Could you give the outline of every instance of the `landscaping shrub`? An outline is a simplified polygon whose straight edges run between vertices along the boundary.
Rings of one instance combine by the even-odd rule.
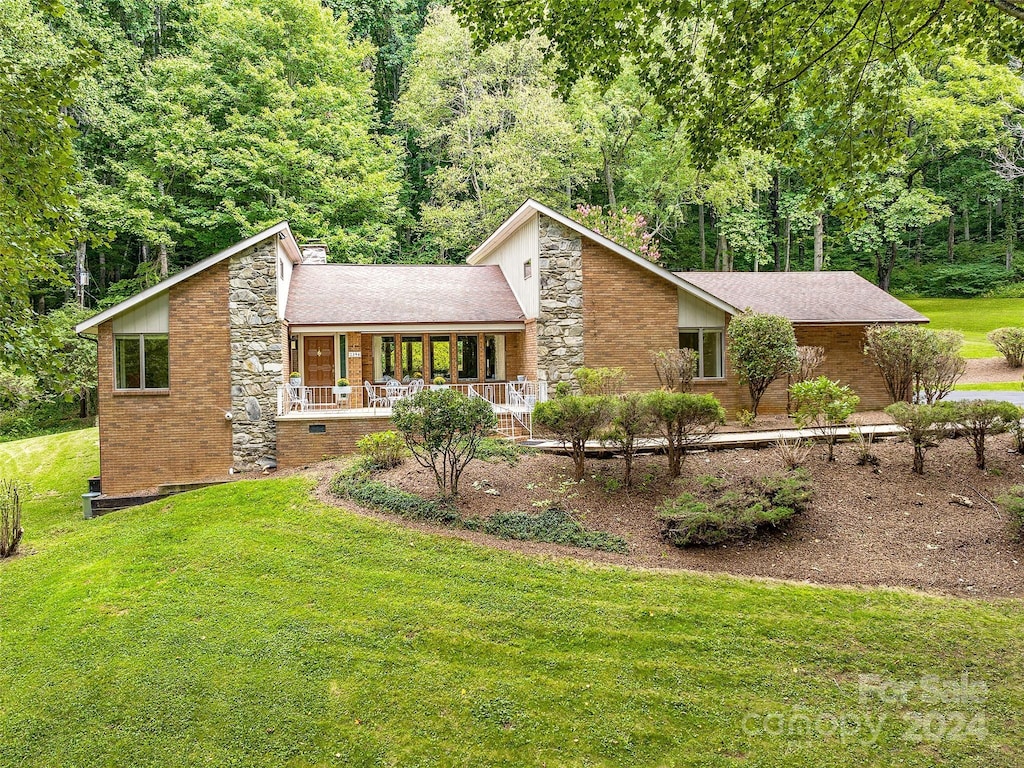
[[[393,421],[416,461],[433,472],[439,493],[443,496],[457,496],[459,479],[468,463],[474,459],[480,442],[496,426],[496,418],[490,404],[481,398],[470,398],[454,389],[423,390],[410,398],[399,400],[393,408]]]
[[[937,445],[939,440],[944,436],[949,424],[953,421],[954,415],[950,403],[940,403],[933,405],[898,402],[888,406],[885,410],[897,424],[907,430],[907,438],[913,446],[914,454],[912,472],[923,476],[925,454],[928,449]]]
[[[668,391],[689,392],[698,369],[698,351],[691,349],[678,349],[674,348],[651,353],[651,359],[662,388]]]
[[[713,395],[657,391],[645,395],[645,403],[653,418],[655,427],[665,440],[670,476],[679,477],[686,451],[705,442],[721,423],[725,422],[725,413],[717,399]]]
[[[834,461],[834,446],[838,438],[839,430],[854,412],[861,399],[850,387],[844,386],[823,376],[815,379],[797,382],[790,387],[794,410],[792,415],[798,426],[813,428],[823,439],[827,446],[827,457],[829,462]]]
[[[874,432],[865,432],[861,430],[851,430],[851,437],[855,444],[858,452],[857,465],[862,466],[869,465],[878,466],[880,461],[877,455],[873,453],[872,448],[874,441]]]
[[[620,393],[625,385],[626,377],[624,369],[620,367],[611,368],[607,367],[597,368],[580,367],[573,371],[573,375],[576,380],[582,394],[587,395],[615,395]]]
[[[728,326],[728,350],[730,358],[741,382],[747,384],[752,402],[752,412],[756,418],[760,400],[769,386],[779,378],[798,371],[799,363],[796,339],[792,323],[786,317],[750,312],[744,312],[733,317]]]
[[[1008,431],[1015,424],[1019,425],[1024,412],[1021,408],[1011,403],[1001,401],[980,399],[952,403],[952,414],[958,428],[966,434],[974,447],[977,467],[982,470],[986,468],[985,445],[987,436]]]
[[[865,353],[878,367],[893,402],[916,402],[923,397],[929,405],[942,399],[953,387],[965,370],[966,364],[960,352],[964,336],[954,331],[934,331],[915,325],[878,325],[869,327],[866,331]]]
[[[561,441],[569,446],[574,466],[574,477],[576,481],[582,480],[585,474],[585,442],[593,439],[608,425],[613,407],[612,399],[605,396],[583,395],[565,395],[536,405],[533,415],[536,424],[552,433]]]
[[[1024,327],[1003,327],[986,334],[988,339],[1005,358],[1008,364],[1015,369],[1024,365]]]
[[[773,453],[787,469],[794,470],[804,465],[809,457],[813,447],[813,442],[796,438],[781,438],[773,443],[771,449]]]
[[[356,446],[358,453],[367,459],[376,469],[389,469],[400,465],[408,452],[403,438],[396,432],[389,430],[380,432],[368,434],[358,440]]]
[[[1024,485],[1016,485],[1011,487],[1003,494],[995,499],[1007,513],[1010,519],[1014,537],[1018,540],[1024,539]]]
[[[15,481],[5,480],[0,480],[0,558],[10,557],[16,553],[23,536],[23,529],[21,523],[21,508],[20,487]]]
[[[658,517],[663,524],[662,537],[677,546],[714,545],[733,540],[750,538],[763,530],[780,528],[805,509],[813,495],[813,488],[809,474],[801,469],[781,475],[771,475],[756,479],[742,478],[730,480],[724,491],[720,482],[706,482],[700,494],[685,493],[674,499],[665,500],[657,509]]]
[[[640,393],[629,393],[614,400],[612,404],[611,427],[604,436],[604,440],[616,446],[623,456],[625,468],[624,481],[627,488],[632,488],[632,470],[638,441],[651,433],[654,427],[654,418],[648,400]]]
[[[800,346],[797,348],[798,362],[798,368],[794,380],[798,382],[813,379],[815,373],[825,361],[826,356],[824,347],[818,346]]]
[[[26,407],[30,402],[41,394],[35,377],[29,374],[19,374],[12,367],[0,362],[0,409],[7,409],[18,410]]]
[[[567,512],[559,508],[551,508],[539,514],[531,514],[523,512],[499,512],[483,522],[479,530],[506,539],[529,540],[568,545],[604,551],[624,553],[628,550],[626,542],[622,537],[607,532],[587,530]]]

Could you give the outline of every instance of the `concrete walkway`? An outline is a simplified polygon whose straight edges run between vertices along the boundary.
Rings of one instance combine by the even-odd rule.
[[[1020,390],[954,390],[947,395],[944,399],[946,401],[957,401],[983,399],[1009,402],[1024,407],[1024,391]]]
[[[712,450],[739,448],[764,448],[782,439],[791,440],[801,439],[820,440],[820,435],[813,429],[784,429],[746,432],[717,432],[698,448]],[[905,432],[901,427],[890,424],[883,425],[868,425],[854,428],[844,427],[838,430],[839,440],[848,440],[853,428],[864,434],[872,434],[875,439],[899,436]],[[522,442],[522,444],[542,451],[563,452],[568,450],[561,441],[535,439]],[[613,452],[615,446],[597,441],[588,441],[585,448],[588,453],[599,454]],[[644,450],[662,450],[665,446],[666,440],[660,438],[639,440],[639,449]]]

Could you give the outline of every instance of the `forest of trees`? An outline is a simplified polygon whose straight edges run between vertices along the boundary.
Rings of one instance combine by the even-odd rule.
[[[647,2],[609,1],[564,17],[543,3],[508,4],[499,17],[484,0],[451,7],[414,0],[4,0],[0,8],[0,267],[0,362],[46,379],[39,350],[74,344],[64,326],[83,311],[106,306],[270,224],[286,218],[299,236],[327,241],[333,261],[459,261],[527,197],[654,242],[661,263],[672,269],[770,270],[855,269],[894,293],[937,295],[1024,295],[1024,260],[1017,259],[1022,223],[1022,75],[1016,49],[1024,22],[987,4],[902,3],[899,18],[885,16],[885,3],[720,4],[721,18],[634,19],[620,46],[589,44],[624,24],[596,27],[603,12],[621,20],[645,12]],[[59,323],[42,320],[67,304]],[[744,15],[760,4],[766,17]]]

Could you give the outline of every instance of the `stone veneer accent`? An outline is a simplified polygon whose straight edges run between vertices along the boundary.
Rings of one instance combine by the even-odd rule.
[[[245,471],[276,466],[276,424],[278,387],[283,381],[284,350],[277,304],[277,244],[271,238],[231,258],[229,268],[229,308],[231,356],[232,455],[235,469]]]
[[[539,246],[538,266],[540,298],[537,322],[537,339],[536,358],[539,378],[554,382],[571,378],[572,372],[584,364],[583,343],[583,292],[582,244],[580,235],[546,216],[540,215],[538,220]]]

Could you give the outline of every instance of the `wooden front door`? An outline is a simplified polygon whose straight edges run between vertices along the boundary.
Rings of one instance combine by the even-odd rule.
[[[335,356],[334,346],[335,340],[333,336],[304,336],[304,386],[334,386],[336,382],[334,374]]]

